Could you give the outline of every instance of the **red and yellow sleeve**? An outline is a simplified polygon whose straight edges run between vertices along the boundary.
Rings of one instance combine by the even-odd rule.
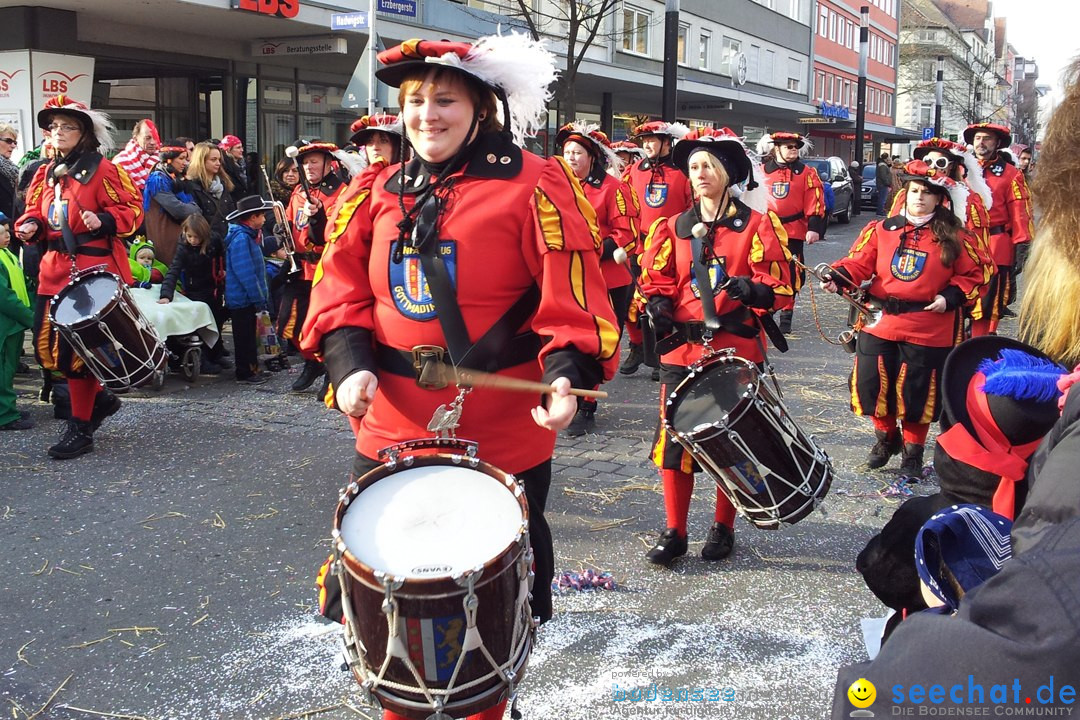
[[[966,229],[960,229],[958,233],[958,239],[961,243],[962,250],[954,262],[953,267],[954,276],[949,282],[961,290],[968,304],[973,304],[978,298],[990,278],[978,248],[979,240],[974,233]]]
[[[675,237],[672,225],[674,220],[663,217],[656,220],[649,229],[645,244],[645,252],[641,261],[640,290],[645,297],[660,296],[668,297],[676,302],[678,298],[678,281],[675,258]]]
[[[611,218],[611,235],[616,244],[628,252],[632,252],[637,240],[637,221],[639,213],[633,190],[626,183],[619,182],[615,191],[611,196],[612,206],[609,210],[609,218]]]
[[[1029,190],[1022,172],[1016,171],[1011,182],[1008,197],[1009,212],[1012,228],[1012,239],[1015,244],[1030,242],[1034,236],[1033,217],[1031,211],[1031,206]]]
[[[131,237],[143,222],[143,205],[141,192],[135,187],[127,173],[121,168],[110,162],[103,160],[98,167],[102,174],[97,195],[98,206],[115,219],[117,237],[124,238]]]
[[[301,335],[301,348],[305,354],[320,356],[323,338],[331,332],[343,327],[359,327],[372,330],[374,326],[374,299],[369,276],[369,262],[372,231],[370,212],[371,182],[367,186],[349,187],[352,191],[338,203],[334,223],[327,227],[328,243],[314,272],[309,308]]]
[[[527,237],[523,247],[541,290],[541,299],[531,327],[537,334],[550,339],[541,352],[541,360],[553,351],[570,348],[596,359],[602,367],[605,379],[611,379],[616,368],[619,332],[599,263],[601,243],[595,212],[570,168],[560,156],[548,160],[537,182],[530,205],[533,218],[531,243]]]
[[[806,180],[806,191],[804,194],[804,205],[803,212],[808,221],[811,217],[824,217],[826,213],[826,209],[824,197],[824,191],[821,178],[813,168],[807,167],[803,174]]]
[[[876,268],[878,239],[877,235],[880,223],[872,222],[864,228],[853,244],[847,257],[833,264],[834,268],[843,269],[848,273],[854,283],[858,284],[873,277]]]
[[[752,281],[767,285],[774,290],[774,309],[789,309],[794,301],[794,293],[792,288],[790,266],[791,254],[787,247],[787,235],[782,223],[774,212],[768,211],[761,216],[757,230],[752,238],[749,259],[753,272]]]

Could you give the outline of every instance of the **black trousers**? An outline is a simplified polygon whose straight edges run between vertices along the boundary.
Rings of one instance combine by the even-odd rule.
[[[231,308],[232,328],[235,352],[235,372],[237,380],[242,380],[258,374],[258,358],[256,324],[256,306],[249,306],[241,308]]]
[[[535,575],[531,604],[532,614],[540,618],[540,622],[545,622],[552,617],[552,595],[551,586],[554,574],[554,558],[552,534],[544,515],[551,482],[551,460],[514,475],[525,491],[529,513],[529,534],[534,555]],[[353,463],[352,474],[354,480],[383,465],[377,461],[357,453]]]

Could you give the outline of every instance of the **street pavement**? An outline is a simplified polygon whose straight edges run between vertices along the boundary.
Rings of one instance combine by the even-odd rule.
[[[331,522],[352,455],[352,436],[342,417],[320,405],[313,393],[287,394],[294,368],[257,387],[241,387],[227,377],[203,378],[190,387],[171,375],[162,391],[135,391],[95,435],[96,451],[79,459],[55,462],[44,454],[62,426],[34,398],[34,378],[19,375],[17,386],[37,426],[33,431],[0,433],[0,588],[0,713],[16,720],[110,718],[173,720],[379,717],[360,697],[356,681],[340,667],[340,627],[319,619],[314,573],[328,552]],[[658,476],[648,459],[659,393],[646,368],[607,384],[595,431],[579,439],[559,438],[548,514],[555,538],[557,572],[611,572],[617,589],[556,594],[554,619],[542,628],[522,686],[519,708],[529,720],[604,718],[826,718],[838,665],[866,659],[859,619],[885,614],[854,571],[854,557],[900,502],[881,493],[900,478],[896,470],[867,471],[863,460],[873,438],[869,424],[848,412],[846,381],[852,357],[818,334],[808,287],[800,296],[789,353],[772,355],[788,408],[801,428],[815,437],[831,456],[836,477],[821,509],[792,527],[760,531],[739,518],[733,556],[708,564],[698,554],[711,520],[713,484],[699,477],[690,517],[691,552],[668,570],[647,565],[644,555],[665,523]],[[869,217],[865,213],[809,249],[810,264],[840,258]],[[832,340],[844,327],[845,305],[819,291],[814,295],[822,328]],[[908,488],[919,495],[935,491],[932,477]]]

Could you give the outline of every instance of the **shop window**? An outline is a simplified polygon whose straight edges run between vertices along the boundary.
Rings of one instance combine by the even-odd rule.
[[[293,109],[295,106],[295,96],[293,84],[289,84],[271,81],[263,81],[262,98],[262,105],[278,109]]]
[[[649,31],[651,20],[651,15],[648,11],[627,5],[623,10],[623,35],[622,50],[644,55],[649,55]]]

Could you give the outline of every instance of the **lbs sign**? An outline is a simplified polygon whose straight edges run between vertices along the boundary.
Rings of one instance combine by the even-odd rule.
[[[234,9],[285,18],[296,18],[300,7],[300,0],[231,0],[231,7]]]

